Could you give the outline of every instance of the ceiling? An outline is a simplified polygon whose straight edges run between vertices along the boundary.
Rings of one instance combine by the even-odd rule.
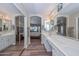
[[[28,15],[35,15],[48,16],[46,15],[50,14],[51,11],[55,8],[56,4],[57,3],[0,3],[0,13],[2,14],[11,16],[21,14],[23,14],[24,12],[25,16]],[[16,5],[15,6],[15,4],[16,4]]]
[[[73,15],[74,13],[78,13],[79,11],[79,3],[70,3],[69,5],[62,9],[61,14],[64,15]]]
[[[22,14],[20,15],[26,15],[24,16],[31,15],[35,15],[48,16],[51,12],[51,11],[55,9],[57,5],[57,3],[0,3],[0,14],[12,16],[18,15]],[[70,15],[75,13],[79,11],[79,3],[73,3],[69,4],[66,8],[62,9],[61,13],[64,15],[65,14],[66,15]],[[73,11],[74,11],[74,12],[73,13]]]
[[[31,14],[35,14],[44,15],[48,15],[50,12],[51,11],[55,8],[56,4],[57,3],[24,3],[22,4],[27,12],[27,13],[31,15]]]
[[[11,3],[0,3],[0,14],[4,15],[4,16],[8,15],[9,16],[18,15],[16,14],[21,14],[19,10]]]

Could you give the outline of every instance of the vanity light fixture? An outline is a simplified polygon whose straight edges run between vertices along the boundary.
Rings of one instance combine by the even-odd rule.
[[[63,7],[63,3],[59,3],[57,7],[57,11],[59,12]]]

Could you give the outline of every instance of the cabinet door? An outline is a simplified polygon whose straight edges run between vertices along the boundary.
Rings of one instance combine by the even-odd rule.
[[[13,40],[9,37],[11,37],[9,34],[8,39],[8,45],[9,47],[12,43],[11,40]]]
[[[4,49],[4,40],[5,39],[1,38],[1,50]]]
[[[15,44],[15,35],[13,33],[12,38],[12,44]]]
[[[6,48],[6,38],[5,37],[1,38],[3,39],[3,49]]]
[[[10,46],[10,42],[9,35],[8,35],[4,37],[5,39],[5,41],[6,47]]]
[[[8,40],[8,36],[5,36],[2,38],[3,40],[2,44],[3,42],[3,49],[4,49],[9,46]]]
[[[12,33],[9,37],[10,43],[11,45],[15,44],[15,35],[13,34]]]
[[[0,42],[0,51],[4,49],[6,46],[6,44],[5,37],[1,37]]]
[[[2,49],[2,38],[0,38],[0,52]]]
[[[9,45],[9,37],[7,35],[5,38],[6,44],[5,42],[7,48]]]

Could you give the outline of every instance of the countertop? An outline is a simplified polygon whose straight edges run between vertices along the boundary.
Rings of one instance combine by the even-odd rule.
[[[4,32],[0,32],[0,37],[8,35],[15,33],[15,31],[2,31]]]
[[[71,38],[59,35],[55,34],[57,33],[51,32],[44,32],[43,30],[42,34],[46,36],[50,42],[54,44],[64,55],[69,56],[79,56],[79,41],[75,40],[74,40]]]

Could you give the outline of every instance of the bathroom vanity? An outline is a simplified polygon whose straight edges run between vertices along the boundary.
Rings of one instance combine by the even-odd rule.
[[[65,36],[57,35],[56,33],[48,32],[42,32],[42,42],[40,43],[44,44],[45,47],[48,52],[51,51],[52,51],[52,56],[79,56],[79,41],[75,40],[72,39],[74,38],[70,38]]]
[[[0,16],[0,51],[1,51],[10,46],[11,45],[15,45],[15,31],[13,27],[12,20],[8,19],[4,19],[3,16]]]
[[[10,31],[8,32],[4,32],[0,33],[0,51],[1,51],[10,46],[11,45],[15,45],[15,32],[14,31]]]

